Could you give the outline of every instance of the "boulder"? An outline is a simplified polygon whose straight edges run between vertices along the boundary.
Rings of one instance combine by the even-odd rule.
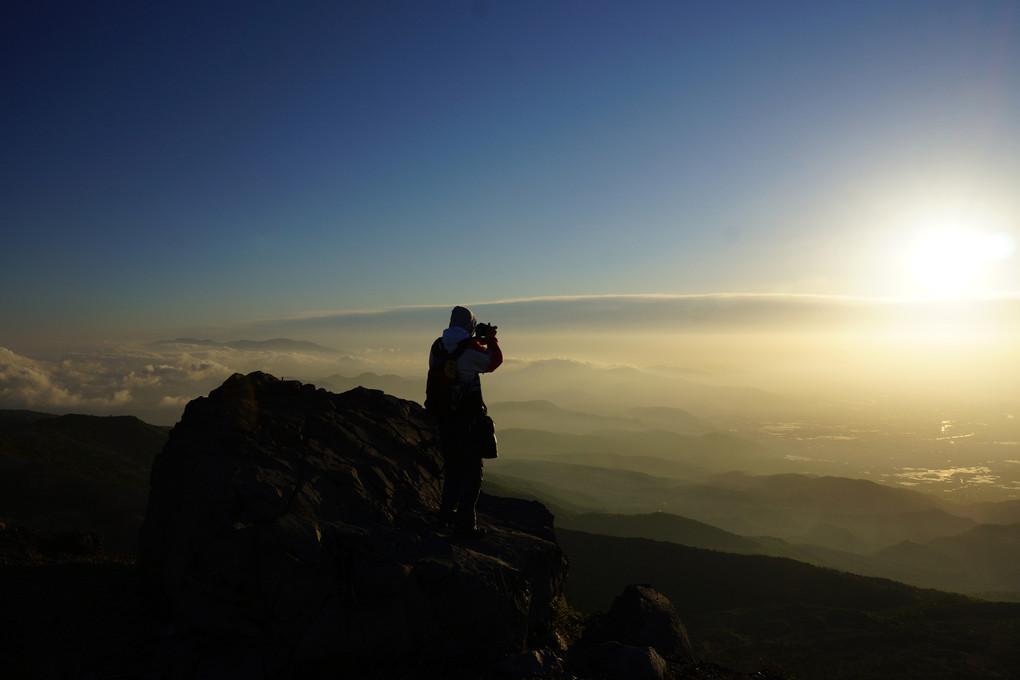
[[[215,677],[225,668],[245,669],[245,677],[383,677],[380,669],[444,663],[485,662],[525,651],[528,635],[561,592],[567,563],[555,539],[552,515],[537,502],[482,496],[479,519],[488,530],[484,537],[458,539],[436,531],[434,519],[439,502],[443,467],[435,428],[420,405],[361,387],[339,395],[258,372],[231,376],[220,388],[190,403],[153,466],[148,507],[140,535],[140,558],[153,593],[163,605],[171,623],[154,671],[156,677]]]
[[[630,585],[613,601],[605,621],[616,639],[628,645],[653,647],[661,656],[671,659],[692,659],[692,649],[687,632],[674,606],[669,599],[648,585]]]
[[[581,677],[614,680],[618,678],[647,678],[655,680],[667,677],[674,678],[703,677],[694,658],[688,635],[672,603],[663,595],[648,585],[628,585],[614,601],[607,613],[598,613],[590,618],[581,643],[572,651],[569,660],[572,671]]]

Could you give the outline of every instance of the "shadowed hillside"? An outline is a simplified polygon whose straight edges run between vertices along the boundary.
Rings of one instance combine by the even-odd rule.
[[[11,523],[53,530],[88,530],[102,532],[111,550],[134,551],[138,529],[144,512],[152,463],[166,441],[169,428],[150,425],[130,416],[104,417],[81,415],[51,416],[28,412],[6,411],[0,418],[0,518]]]
[[[567,513],[556,516],[560,528],[619,537],[641,537],[707,549],[738,553],[756,553],[763,552],[762,544],[758,541],[731,533],[703,523],[666,513],[657,513],[633,515],[612,515],[589,513],[576,515]]]
[[[714,432],[716,428],[681,409],[659,407],[635,408],[629,409],[622,414],[592,414],[563,408],[547,400],[532,400],[517,402],[496,402],[489,405],[489,410],[503,430],[519,429],[578,434],[588,434],[606,430],[640,431],[657,429],[690,436],[703,435]]]
[[[711,477],[698,484],[626,471],[542,461],[509,461],[496,468],[487,481],[512,493],[527,494],[561,510],[560,527],[622,537],[642,537],[731,552],[785,557],[853,573],[888,578],[914,585],[1006,601],[1020,601],[1020,540],[1016,537],[1019,524],[975,526],[974,520],[943,510],[939,501],[919,492],[882,486],[869,481],[799,475],[752,477],[739,473]],[[963,513],[966,506],[945,506]]]
[[[491,478],[505,486],[529,488],[550,504],[606,513],[641,514],[651,512],[664,512],[687,517],[744,536],[775,536],[794,543],[812,543],[824,548],[868,554],[907,539],[921,542],[966,531],[975,525],[974,520],[949,512],[946,508],[955,508],[928,495],[916,491],[877,484],[866,480],[797,474],[754,476],[736,472],[697,478],[681,478],[682,466],[672,463],[676,476],[657,475],[646,470],[655,466],[639,457],[629,464],[621,457],[600,460],[598,455],[589,456],[587,464],[576,463],[586,458],[582,455],[566,460],[505,460],[492,467]]]
[[[54,680],[94,678],[131,680],[146,677],[164,624],[152,610],[144,592],[142,573],[134,556],[104,554],[99,535],[70,532],[55,533],[19,528],[0,529],[0,656],[3,660],[3,678]]]
[[[696,654],[707,660],[725,658],[730,666],[750,672],[763,658],[773,660],[800,678],[917,679],[1016,678],[1020,663],[1020,651],[1014,643],[1020,633],[1020,604],[992,603],[811,566],[788,559],[722,553],[644,539],[622,539],[561,529],[557,533],[572,562],[566,591],[571,601],[587,610],[603,609],[619,583],[635,580],[649,583],[673,601],[688,627]]]
[[[342,396],[262,374],[234,377],[211,395],[193,402],[158,463],[145,548],[149,594],[172,606],[162,613],[149,608],[133,558],[104,555],[101,538],[90,534],[53,535],[10,528],[0,536],[1,595],[14,611],[41,607],[4,624],[3,639],[22,651],[22,670],[43,669],[41,677],[74,677],[82,668],[106,677],[137,677],[140,668],[156,668],[156,678],[197,669],[247,668],[258,676],[280,677],[296,658],[312,674],[347,659],[345,674],[373,677],[374,659],[455,659],[474,646],[515,650],[533,631],[581,626],[555,597],[558,570],[549,567],[552,516],[536,503],[484,495],[479,516],[491,532],[476,545],[452,544],[428,524],[438,487],[434,436],[418,405],[359,388]],[[800,678],[1008,678],[1018,662],[1012,643],[1020,625],[1019,607],[915,588],[846,571],[933,578],[965,574],[989,587],[1015,577],[1016,526],[975,525],[971,518],[952,515],[925,495],[857,480],[801,475],[718,475],[699,482],[650,474],[662,459],[619,451],[589,454],[605,466],[531,460],[517,460],[502,453],[487,469],[486,491],[553,502],[560,542],[571,562],[567,601],[589,612],[610,609],[622,589],[648,582],[674,602],[690,633],[698,663],[671,661],[669,680],[739,677],[716,663],[750,674],[779,665]],[[5,480],[19,517],[35,498],[61,496],[85,529],[100,530],[97,506],[134,530],[140,517],[115,512],[121,490],[148,486],[149,475],[135,451],[167,441],[166,428],[154,428],[134,419],[0,412]],[[672,513],[597,514],[591,508],[696,507],[736,524],[786,527],[818,540],[856,543],[862,555],[760,535],[744,535]],[[415,678],[564,678],[563,654],[526,656],[504,671],[490,666],[419,666]],[[607,651],[596,616],[575,663],[567,673],[586,680],[600,677]],[[943,529],[959,531],[922,542],[902,541],[867,555],[870,540]],[[374,612],[355,626],[338,615],[322,618],[324,599]],[[107,499],[68,492],[71,474],[98,488],[119,490]],[[74,612],[60,625],[48,626],[46,611]],[[49,657],[56,636],[74,640],[61,655]],[[522,578],[528,583],[529,605],[514,594]],[[603,431],[564,441],[607,441]],[[469,613],[485,617],[485,624],[462,625]],[[546,595],[536,601],[536,583],[548,584]],[[176,611],[172,630],[160,615]],[[46,587],[54,577],[70,587]],[[30,495],[35,479],[46,491]],[[998,505],[975,512],[1009,511]],[[349,653],[335,655],[340,639]],[[228,638],[233,651],[218,649]]]
[[[784,471],[790,467],[782,458],[759,444],[733,436],[716,432],[698,435],[686,435],[666,430],[648,429],[638,431],[622,429],[598,429],[582,434],[518,428],[502,428],[498,432],[503,449],[513,459],[541,460],[569,462],[578,460],[579,454],[587,457],[588,464],[596,464],[591,456],[599,456],[624,469],[636,469],[664,477],[689,477],[739,470],[761,473]]]

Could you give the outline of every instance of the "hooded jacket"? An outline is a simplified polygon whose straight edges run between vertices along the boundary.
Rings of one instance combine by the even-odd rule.
[[[503,356],[497,340],[492,337],[488,342],[488,346],[483,346],[467,329],[457,326],[452,326],[444,330],[440,340],[447,353],[452,352],[462,340],[468,343],[466,348],[457,360],[457,381],[463,394],[478,393],[480,396],[481,388],[479,374],[493,371],[501,365]],[[438,365],[444,359],[430,352],[429,363],[430,368]]]

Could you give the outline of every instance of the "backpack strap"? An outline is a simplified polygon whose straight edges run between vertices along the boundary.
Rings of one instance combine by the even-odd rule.
[[[441,336],[433,344],[431,350],[432,354],[444,360],[451,359],[455,361],[459,358],[468,347],[471,337],[461,340],[452,352],[447,352],[444,345]]]
[[[449,354],[449,358],[455,361],[459,358],[468,347],[469,343],[472,338],[468,337],[460,341],[455,349]]]

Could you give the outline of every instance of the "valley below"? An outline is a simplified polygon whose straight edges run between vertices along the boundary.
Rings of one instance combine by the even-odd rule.
[[[499,442],[499,457],[486,463],[483,492],[539,500],[553,512],[559,539],[571,563],[566,592],[571,605],[587,615],[607,609],[614,594],[628,584],[649,583],[671,599],[688,628],[698,657],[748,674],[774,667],[782,678],[914,678],[1017,677],[1020,659],[1013,643],[1020,633],[1020,513],[1016,422],[1004,411],[978,419],[974,414],[922,413],[892,417],[868,408],[838,413],[830,407],[805,411],[799,419],[761,409],[747,418],[717,409],[703,415],[677,406],[562,406],[550,399],[490,402]],[[0,416],[0,519],[10,530],[100,532],[104,537],[99,553],[116,560],[110,571],[132,563],[138,527],[146,509],[148,470],[170,431],[129,417],[66,416],[6,410]],[[412,381],[380,376],[388,391],[412,398]],[[8,561],[0,569],[23,580],[32,565]]]

